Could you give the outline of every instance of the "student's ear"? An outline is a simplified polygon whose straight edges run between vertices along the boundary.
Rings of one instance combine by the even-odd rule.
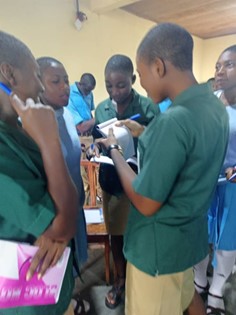
[[[163,78],[165,76],[166,72],[166,68],[165,63],[161,58],[157,58],[155,61],[155,65],[156,73],[160,76],[158,77]]]
[[[3,62],[0,66],[0,75],[10,86],[11,87],[16,84],[15,78],[14,75],[14,69],[10,64]]]
[[[136,80],[136,76],[137,75],[133,74],[132,79],[132,84],[134,84]]]

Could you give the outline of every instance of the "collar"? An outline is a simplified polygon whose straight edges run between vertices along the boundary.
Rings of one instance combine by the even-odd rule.
[[[104,107],[106,111],[107,110],[112,110],[110,109],[114,110],[113,109],[115,110],[115,108],[112,102],[112,100],[113,99],[109,98],[107,103],[106,103]],[[132,104],[134,101],[137,95],[137,93],[133,88],[131,94],[132,92],[133,96],[132,99],[127,108],[130,108],[128,107],[132,106]]]

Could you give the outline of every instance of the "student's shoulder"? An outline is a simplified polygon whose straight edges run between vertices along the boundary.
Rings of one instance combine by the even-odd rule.
[[[185,130],[191,128],[192,120],[190,119],[189,112],[187,108],[178,104],[176,105],[175,103],[175,106],[170,106],[166,111],[159,114],[158,117],[158,122],[159,128],[163,128],[162,129],[166,128],[167,130],[170,128],[176,128],[176,130]]]
[[[152,104],[153,106],[153,102],[149,97],[145,96],[144,96],[140,94],[135,90],[133,90],[134,94],[134,100],[142,104]]]
[[[99,103],[96,107],[95,111],[101,111],[105,110],[105,109],[110,107],[111,105],[111,100],[108,98],[104,100]]]
[[[158,108],[153,102],[151,99],[142,95],[141,95],[135,91],[134,92],[134,99],[132,103],[132,107],[137,109],[134,111],[138,112],[143,113],[143,115],[150,119],[152,119],[158,112],[157,110]]]
[[[70,85],[70,90],[71,92],[78,91],[78,89],[75,81],[74,83]]]
[[[78,90],[77,82],[74,82],[74,83],[70,85],[70,99],[75,97],[79,98],[77,97],[82,97],[82,95],[79,89]]]

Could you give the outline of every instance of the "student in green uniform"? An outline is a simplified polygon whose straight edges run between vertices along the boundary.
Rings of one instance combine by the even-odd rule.
[[[156,315],[182,315],[184,310],[188,309],[189,314],[204,314],[203,306],[199,304],[199,311],[196,305],[190,303],[194,300],[193,265],[203,259],[208,252],[207,213],[224,157],[228,139],[228,118],[224,106],[213,94],[209,86],[204,84],[198,84],[192,72],[192,59],[193,41],[191,35],[184,29],[175,24],[163,23],[150,30],[139,46],[137,53],[137,67],[141,84],[156,104],[169,97],[173,104],[166,112],[155,117],[140,136],[138,145],[140,170],[138,176],[130,169],[121,154],[111,128],[109,137],[100,142],[107,150],[113,160],[125,192],[132,203],[124,240],[124,253],[127,260],[126,297],[126,315],[139,315],[143,314]],[[122,122],[129,126],[130,120]],[[195,306],[195,313],[191,307]]]
[[[0,239],[28,243],[38,245],[39,249],[33,259],[26,278],[31,278],[38,266],[38,272],[43,276],[47,269],[58,261],[61,255],[75,233],[76,228],[77,198],[76,190],[67,170],[61,149],[60,141],[56,119],[52,108],[36,103],[39,93],[43,91],[39,68],[31,52],[21,41],[6,33],[0,31],[0,81],[2,89],[0,89],[0,176]],[[58,303],[54,305],[31,306],[5,309],[0,311],[1,315],[14,315],[18,314],[31,315],[38,315],[47,314],[54,315],[73,314],[73,309],[70,305],[74,283],[72,271],[72,257],[70,257],[64,278]],[[5,91],[12,90],[10,97]],[[22,128],[19,123],[18,115],[21,119]]]
[[[114,55],[108,61],[105,68],[105,83],[109,98],[99,104],[95,111],[95,125],[116,117],[118,120],[128,118],[136,114],[141,114],[137,121],[145,127],[152,120],[155,114],[155,106],[149,98],[139,95],[132,87],[136,78],[134,74],[133,64],[129,57],[122,55]],[[107,230],[111,237],[111,248],[114,262],[117,273],[117,277],[112,288],[108,293],[105,299],[106,306],[113,309],[120,303],[122,294],[124,292],[125,284],[126,261],[123,254],[123,236],[126,225],[130,203],[122,188],[117,175],[113,166],[105,164],[101,164],[99,174],[99,179],[103,193],[103,208],[105,221]],[[134,139],[135,151],[137,147],[137,139]]]

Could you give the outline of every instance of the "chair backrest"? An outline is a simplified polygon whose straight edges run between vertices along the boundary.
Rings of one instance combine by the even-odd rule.
[[[96,207],[97,203],[97,198],[98,180],[98,172],[99,164],[97,163],[91,162],[87,160],[81,160],[81,167],[83,167],[85,172],[85,176],[87,176],[88,190],[86,193],[87,194],[85,203],[84,208],[88,207],[86,208]]]
[[[87,202],[85,202],[84,209],[88,211],[94,209],[99,209],[103,206],[97,204],[98,190],[99,185],[98,180],[98,173],[99,163],[91,162],[87,160],[81,160],[81,167],[84,168],[84,175],[88,177],[84,180],[84,183],[88,184],[88,191],[89,197],[87,198]],[[97,224],[90,223],[86,225],[87,229],[87,235],[88,243],[97,243],[105,245],[105,275],[106,281],[109,286],[110,282],[110,240],[109,235],[107,232],[106,227],[104,222]]]

